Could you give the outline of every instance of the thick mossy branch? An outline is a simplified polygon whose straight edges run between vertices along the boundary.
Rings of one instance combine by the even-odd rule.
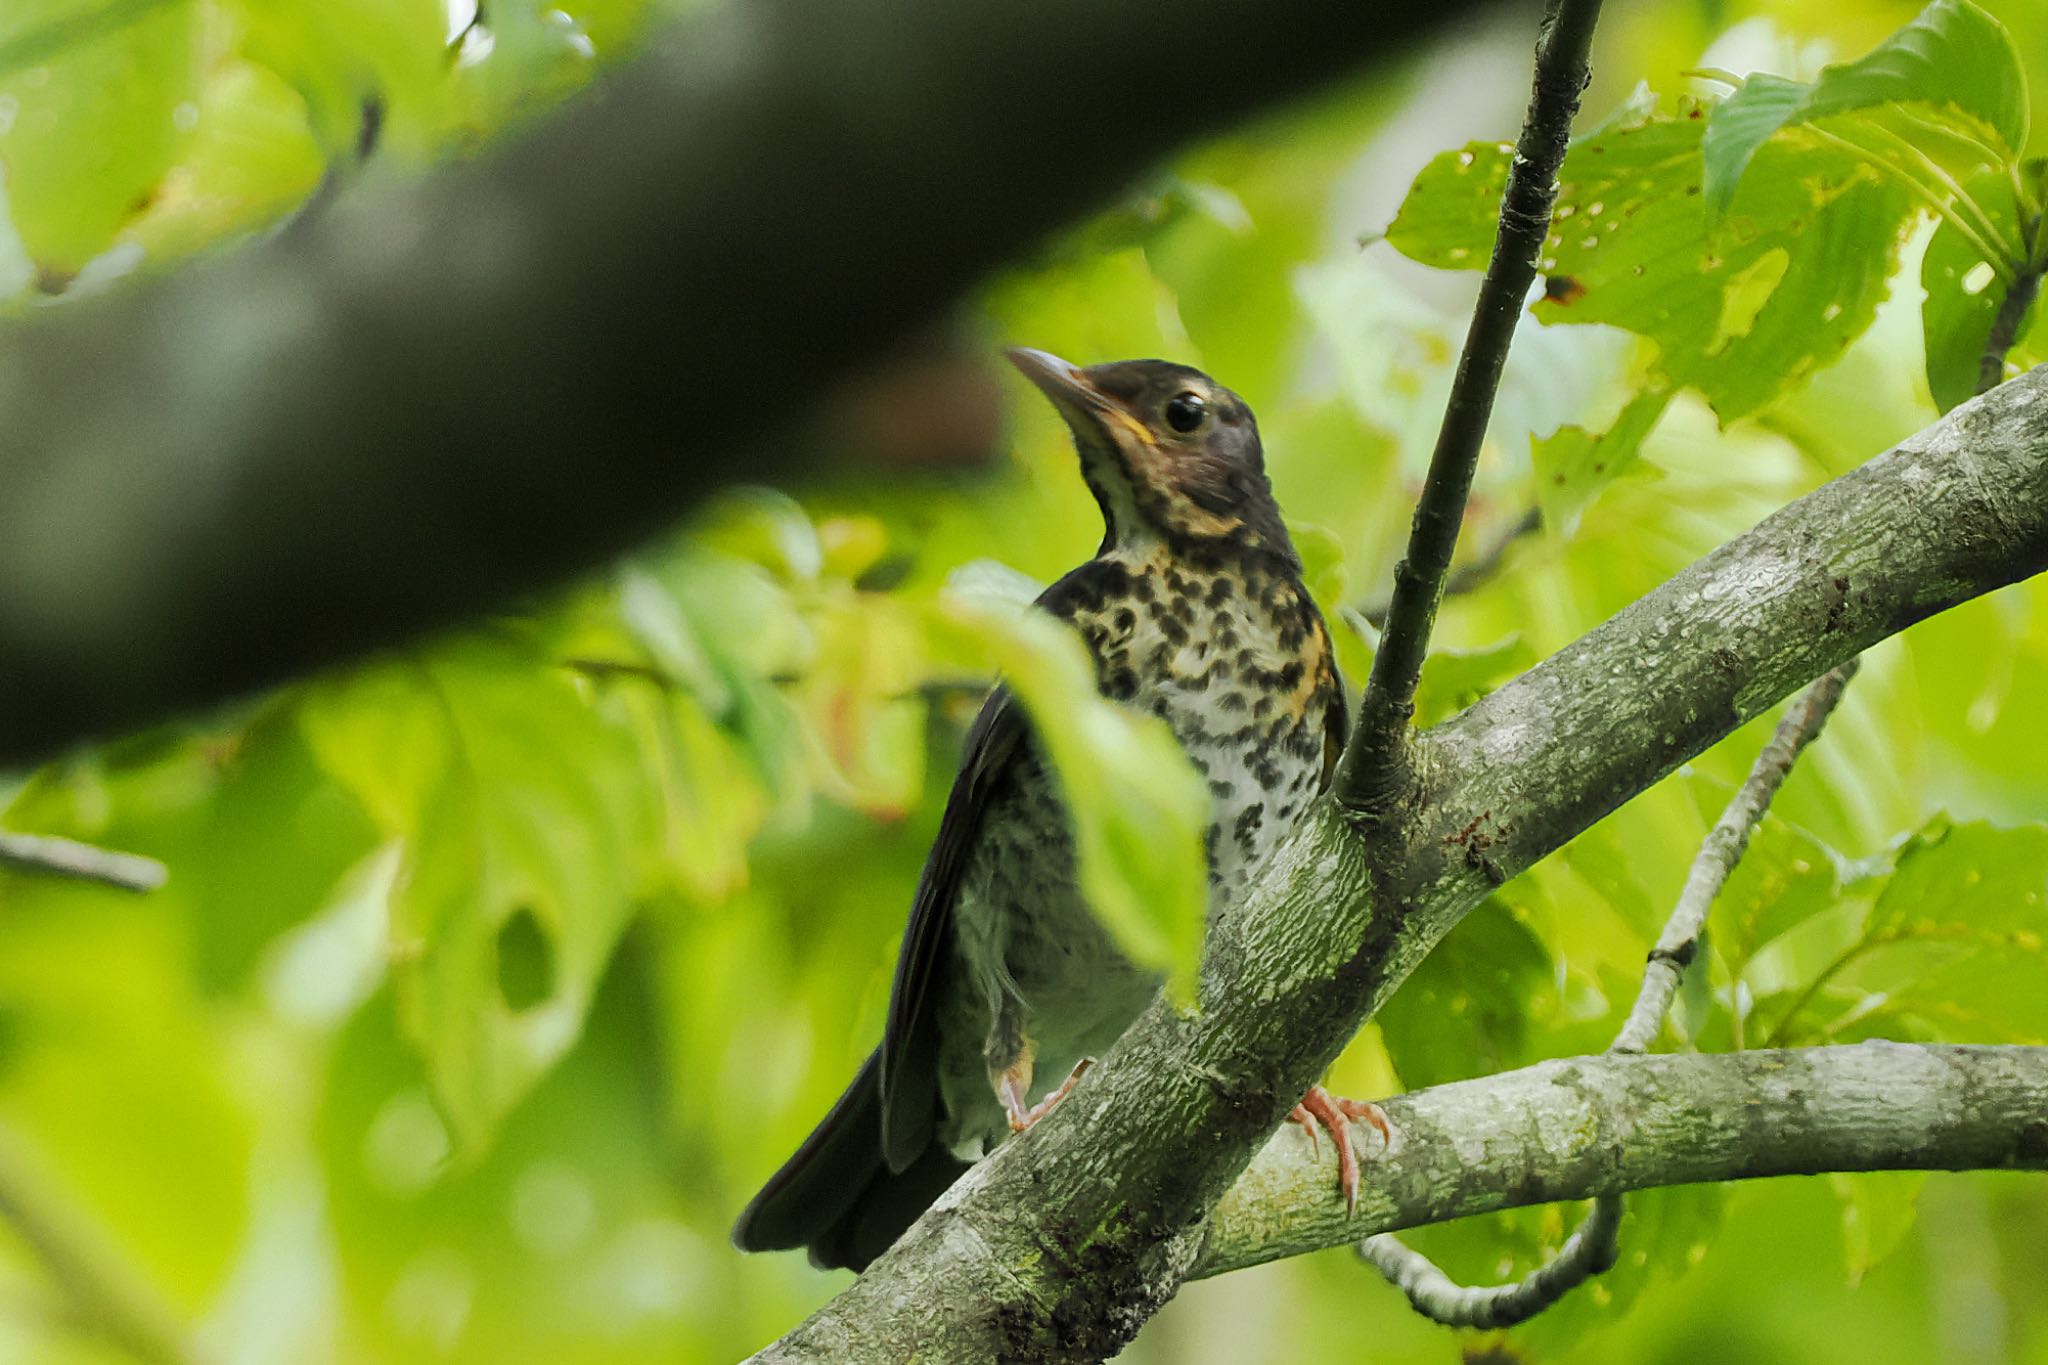
[[[1420,958],[1488,891],[1796,688],[1917,620],[2048,567],[2048,366],[1959,408],[1930,430],[1787,507],[1503,689],[1419,738],[1422,795],[1403,827],[1375,825],[1371,849],[1329,802],[1315,806],[1209,937],[1196,1015],[1155,1003],[1058,1109],[976,1167],[859,1281],[760,1357],[765,1360],[951,1360],[1088,1361],[1108,1357],[1172,1294],[1197,1261],[1208,1213],[1303,1092]]]
[[[1397,50],[1482,0],[1408,0],[1365,7],[1332,0],[1047,0],[1029,4],[958,4],[945,0],[762,0],[711,8],[563,110],[420,183],[366,185],[259,246],[0,329],[0,766],[13,766],[484,612],[603,563],[732,481],[794,480],[819,460],[820,441],[789,438],[828,393],[987,274],[1119,190],[1174,147]],[[1191,34],[1214,59],[1192,72],[1160,57]]]
[[[1660,1186],[1830,1172],[1989,1169],[2048,1170],[2048,1048],[1919,1046],[1865,1043],[1856,1046],[1648,1057],[1615,1054],[1548,1062],[1487,1078],[1432,1088],[1383,1102],[1400,1138],[1392,1151],[1363,1163],[1359,1208],[1351,1219],[1330,1192],[1335,1164],[1329,1153],[1314,1154],[1298,1131],[1280,1130],[1217,1207],[1191,1275],[1199,1278],[1358,1240],[1362,1233],[1390,1231],[1528,1204],[1589,1198]]]

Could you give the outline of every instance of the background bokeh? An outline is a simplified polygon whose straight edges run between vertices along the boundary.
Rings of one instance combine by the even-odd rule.
[[[146,897],[0,869],[0,1361],[617,1362],[733,1359],[773,1338],[843,1283],[792,1255],[741,1257],[724,1240],[732,1216],[824,1110],[878,1036],[896,940],[990,657],[936,606],[946,584],[1024,595],[1090,554],[1101,529],[1054,414],[995,369],[1002,345],[1038,345],[1083,362],[1156,354],[1202,365],[1258,411],[1274,480],[1355,677],[1434,429],[1476,276],[1417,264],[1380,239],[1423,166],[1446,149],[1513,136],[1527,91],[1528,15],[1509,14],[1442,39],[1335,92],[1192,149],[905,346],[877,337],[877,372],[804,429],[854,455],[894,449],[893,474],[731,493],[631,561],[516,614],[0,781],[0,823],[159,857],[171,879]],[[233,247],[295,213],[325,179],[413,175],[517,133],[686,6],[633,0],[492,3],[482,19],[432,0],[293,6],[253,0],[15,0],[0,15],[0,298],[21,315]],[[1876,648],[1823,741],[1801,762],[1716,915],[1712,941],[1663,1044],[1711,1049],[1884,1037],[2047,1043],[2048,589],[2035,582],[1968,605]],[[1337,1251],[1192,1286],[1129,1349],[1129,1361],[1443,1360],[2048,1362],[2048,1181],[2019,1175],[1882,1176],[1654,1192],[1631,1200],[1620,1268],[1526,1330],[1466,1337],[1427,1325],[1353,1256]],[[1467,545],[1506,545],[1497,572],[1447,604],[1422,706],[1433,720],[1569,641],[1732,534],[1935,419],[1920,342],[1919,229],[1872,324],[1845,353],[1724,430],[1696,392],[1678,393],[1625,470],[1556,495],[1542,443],[1562,424],[1604,422],[1642,385],[1643,345],[1607,326],[1523,327],[1475,491]],[[1338,1063],[1333,1088],[1373,1096],[1605,1046],[1695,847],[1768,731],[1763,718],[1507,886],[1463,924]],[[1703,0],[1609,5],[1586,122],[1647,86],[1669,101],[1715,89],[1683,74],[1700,66],[1804,75],[1873,46],[1916,12],[1892,0]],[[1542,1208],[1424,1232],[1416,1241],[1466,1277],[1509,1277],[1561,1242],[1578,1211]],[[2048,6],[1991,0],[2027,64],[2035,129],[2048,128]],[[989,437],[994,402],[1006,415],[994,464],[957,469]],[[370,103],[377,150],[357,168]]]

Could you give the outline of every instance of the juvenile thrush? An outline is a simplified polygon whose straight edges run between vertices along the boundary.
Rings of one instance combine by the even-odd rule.
[[[744,1251],[808,1246],[815,1264],[860,1269],[881,1252],[976,1158],[1047,1111],[1146,1006],[1161,982],[1123,957],[1078,892],[1072,831],[1022,708],[998,685],[978,715],[914,899],[895,974],[883,1041],[826,1118],[742,1212],[733,1239]],[[1067,423],[1107,529],[1095,556],[1044,591],[1036,605],[1075,626],[1093,655],[1102,693],[1163,717],[1209,785],[1211,805],[1206,841],[1211,918],[1243,890],[1255,866],[1328,779],[1345,737],[1346,713],[1326,627],[1308,592],[1265,473],[1255,418],[1243,400],[1195,369],[1151,359],[1078,368],[1042,351],[1013,350],[1009,359],[1050,399]],[[1357,1175],[1346,1120],[1363,1117],[1386,1133],[1377,1107],[1332,1097],[1314,1087],[1292,1116],[1313,1136],[1320,1121],[1337,1142],[1346,1199],[1355,1197]],[[1034,1101],[1034,1085],[1048,1077],[1058,1084]]]

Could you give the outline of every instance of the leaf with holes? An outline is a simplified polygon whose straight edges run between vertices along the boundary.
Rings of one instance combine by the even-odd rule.
[[[325,768],[355,794],[386,833],[404,841],[404,861],[389,910],[399,1011],[406,1034],[420,1053],[461,1155],[474,1157],[487,1147],[500,1121],[574,1042],[612,947],[631,914],[648,851],[661,847],[652,795],[633,736],[589,704],[571,679],[498,641],[470,639],[315,686],[302,706],[301,724]]]
[[[1906,191],[1838,149],[1771,142],[1759,149],[1729,214],[1710,223],[1700,192],[1703,114],[1620,124],[1573,146],[1562,168],[1559,202],[1541,260],[1547,288],[1532,310],[1542,322],[1608,323],[1652,339],[1660,350],[1657,367],[1669,383],[1699,388],[1724,423],[1755,413],[1837,356],[1866,329],[1883,297],[1912,205]],[[1513,149],[1497,144],[1474,144],[1437,158],[1419,175],[1388,234],[1388,241],[1413,259],[1448,268],[1479,268],[1490,253],[1496,209]]]

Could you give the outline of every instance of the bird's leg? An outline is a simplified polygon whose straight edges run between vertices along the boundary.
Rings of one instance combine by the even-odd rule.
[[[1049,1112],[1068,1093],[1093,1061],[1085,1057],[1057,1088],[1033,1105],[1027,1102],[1034,1072],[1035,1050],[1023,1027],[1021,1002],[1006,992],[1001,997],[984,1052],[993,1088],[1004,1107],[1011,1132],[1022,1132]]]
[[[1319,1149],[1318,1124],[1330,1132],[1338,1152],[1340,1186],[1345,1196],[1347,1212],[1355,1211],[1359,1181],[1357,1158],[1350,1139],[1351,1120],[1363,1120],[1381,1135],[1383,1150],[1392,1142],[1392,1127],[1386,1115],[1376,1104],[1330,1095],[1321,1085],[1314,1085],[1291,1112],[1288,1118],[1301,1125],[1313,1145]]]
[[[1093,1063],[1094,1058],[1084,1057],[1074,1067],[1067,1077],[1058,1087],[1027,1109],[1021,1109],[1015,1106],[1008,1091],[1004,1096],[1012,1132],[1022,1132],[1040,1119],[1065,1097]]]

